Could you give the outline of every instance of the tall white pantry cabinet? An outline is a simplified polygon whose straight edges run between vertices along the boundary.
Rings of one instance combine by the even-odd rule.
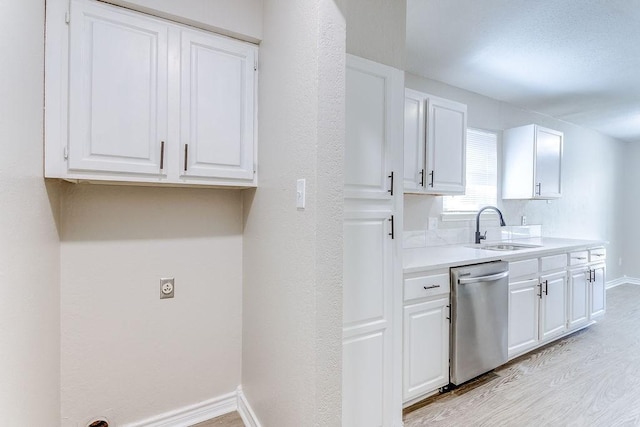
[[[402,71],[348,54],[346,76],[346,133],[345,166],[343,320],[343,409],[342,426],[347,427],[402,426],[402,312],[393,308],[402,305],[402,269],[400,256],[402,236],[402,161],[404,75]]]
[[[47,4],[45,171],[45,177],[79,181],[83,180],[170,185],[197,185],[251,187],[256,185],[256,128],[257,46],[93,0],[49,0]]]

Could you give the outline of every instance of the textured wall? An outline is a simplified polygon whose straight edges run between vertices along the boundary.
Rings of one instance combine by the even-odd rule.
[[[261,48],[260,89],[260,185],[256,192],[245,192],[243,323],[243,357],[242,384],[249,401],[263,426],[340,426],[341,393],[342,231],[342,182],[344,131],[344,21],[331,0],[312,2],[293,2],[282,0],[266,0],[264,4],[264,35]],[[307,178],[307,208],[302,211],[295,209],[296,178]]]
[[[0,1],[0,54],[2,61],[0,68],[0,143],[2,150],[0,157],[0,290],[0,359],[2,366],[0,373],[0,426],[59,426],[59,351],[60,324],[59,319],[59,242],[56,228],[57,206],[57,191],[55,185],[45,185],[43,177],[43,96],[44,49],[44,0]]]
[[[347,22],[347,32],[346,45],[347,53],[365,58],[403,70],[405,69],[406,11],[406,0],[343,0],[342,6]]]
[[[119,424],[136,421],[235,391],[240,381],[241,334],[242,242],[242,208],[240,191],[88,185],[70,185],[62,195],[61,277],[62,281],[62,417],[64,426],[73,426],[96,416],[104,416]],[[159,300],[159,281],[160,277],[176,277],[175,299]]]
[[[608,280],[622,276],[623,272],[618,262],[623,255],[623,237],[622,217],[624,196],[623,187],[623,166],[628,144],[596,132],[542,115],[521,109],[505,103],[457,88],[406,73],[406,85],[411,88],[468,104],[468,126],[496,131],[525,124],[534,123],[564,132],[562,191],[562,198],[550,202],[542,201],[499,201],[499,205],[503,210],[508,225],[519,225],[521,215],[526,215],[529,224],[542,224],[543,235],[550,236],[589,239],[609,240],[607,258]],[[405,230],[426,229],[428,216],[438,216],[441,212],[441,198],[432,196],[405,196]]]

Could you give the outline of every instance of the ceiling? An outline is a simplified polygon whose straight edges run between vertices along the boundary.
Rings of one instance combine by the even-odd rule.
[[[640,0],[407,0],[407,71],[586,127],[625,141],[640,142]]]

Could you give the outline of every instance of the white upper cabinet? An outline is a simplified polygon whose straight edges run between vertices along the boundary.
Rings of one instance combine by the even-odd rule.
[[[70,34],[69,79],[69,134],[68,171],[92,171],[142,174],[159,176],[163,172],[160,166],[162,142],[167,140],[167,50],[168,28],[161,23],[90,3],[73,3]]]
[[[248,180],[253,179],[253,142],[254,130],[253,126],[254,110],[253,96],[254,86],[254,48],[245,44],[223,39],[203,32],[184,30],[180,33],[182,37],[181,110],[180,140],[183,147],[182,151],[183,157],[181,176],[219,177]]]
[[[406,88],[405,95],[404,177],[404,191],[411,193],[438,194],[465,194],[466,135],[467,107],[463,104],[426,94]]]
[[[533,124],[505,130],[503,137],[503,180],[502,199],[552,199],[561,197],[562,148],[563,144],[563,133],[536,125]]]
[[[45,177],[66,179],[72,181],[87,180],[153,184],[251,187],[257,184],[255,169],[256,156],[255,121],[257,46],[92,0],[72,0],[70,4],[64,1],[51,1],[47,6],[45,153]]]

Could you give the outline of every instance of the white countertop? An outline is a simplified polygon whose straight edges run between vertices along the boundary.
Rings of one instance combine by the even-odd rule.
[[[604,246],[606,242],[600,241],[541,237],[506,241],[502,243],[519,243],[533,245],[540,245],[540,247],[526,248],[507,251],[499,251],[476,248],[471,244],[461,245],[435,246],[403,250],[403,273],[409,273],[420,272],[444,268],[501,260],[507,261],[556,253]],[[501,242],[488,242],[492,244]]]

